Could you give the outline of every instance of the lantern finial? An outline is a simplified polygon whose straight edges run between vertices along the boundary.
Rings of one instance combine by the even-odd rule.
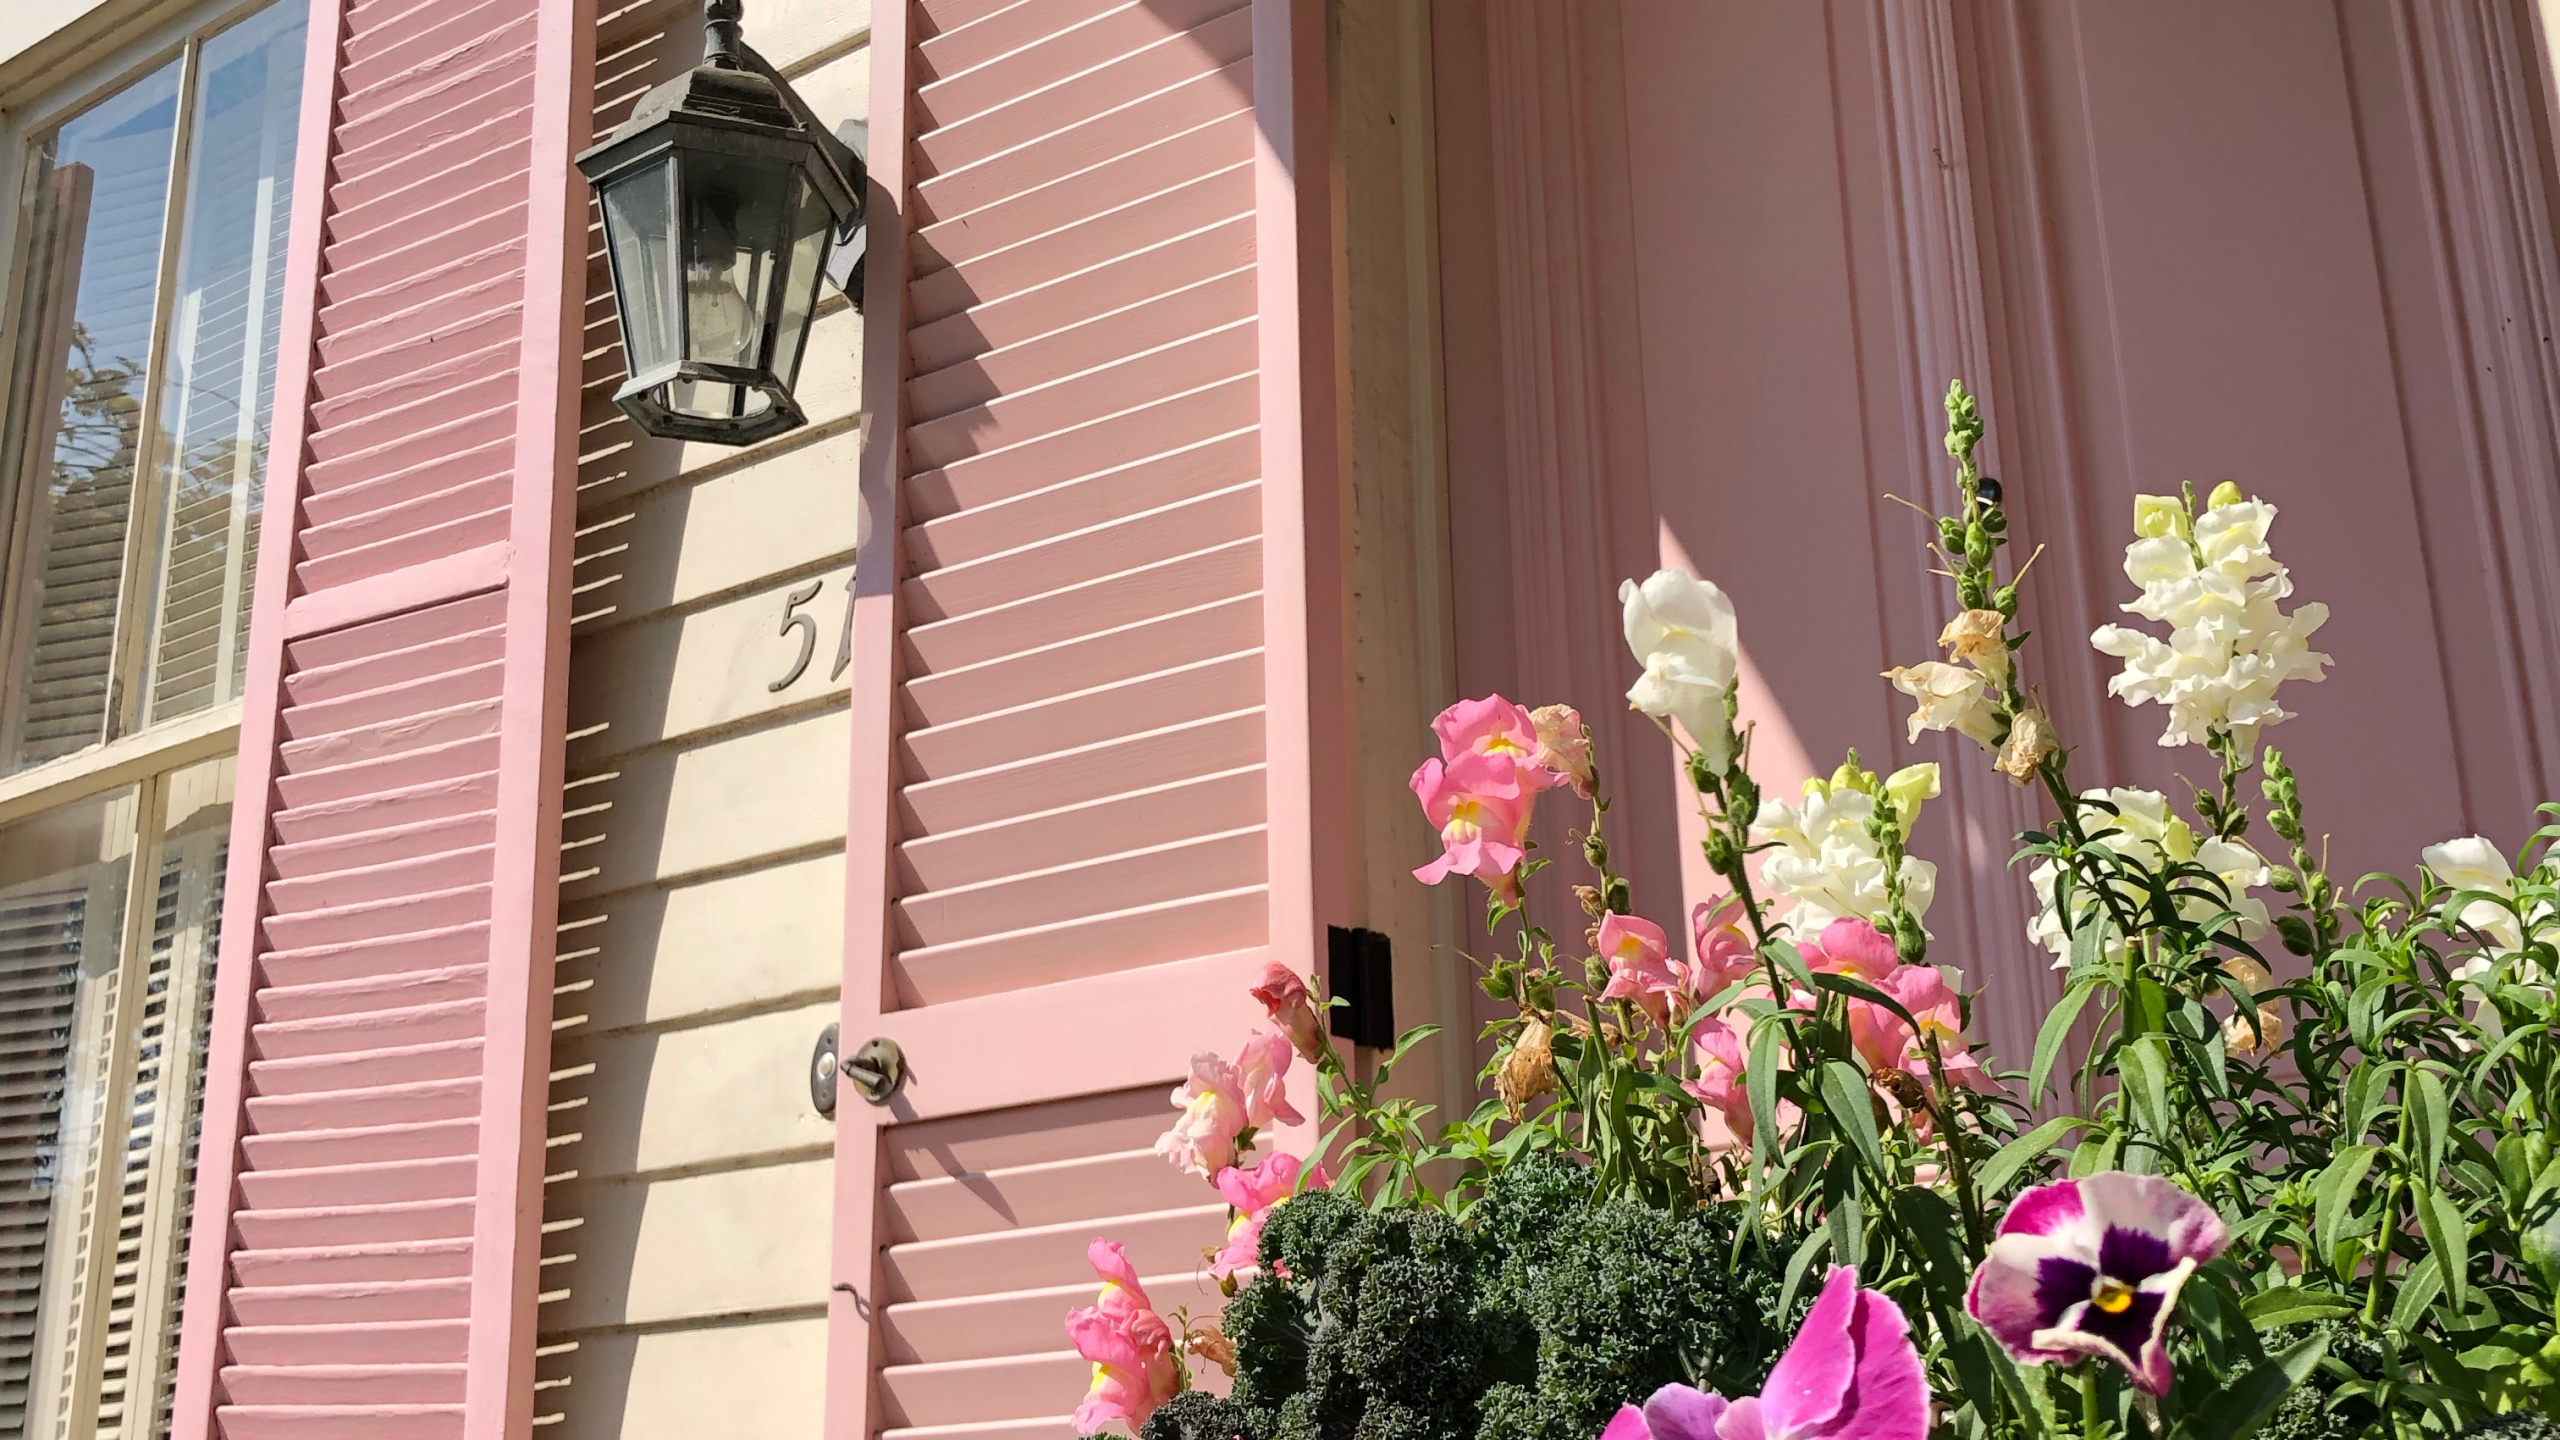
[[[742,68],[741,59],[743,0],[707,0],[705,11],[705,63],[725,68]]]

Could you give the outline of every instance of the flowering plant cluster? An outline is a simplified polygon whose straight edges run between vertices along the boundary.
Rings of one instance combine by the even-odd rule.
[[[1229,1296],[1215,1323],[1157,1317],[1115,1248],[1095,1245],[1103,1295],[1068,1321],[1095,1382],[1077,1423],[1187,1440],[1816,1440],[2074,1436],[2097,1440],[2560,1435],[2560,1170],[2551,1117],[2560,1100],[2560,823],[2536,832],[2519,860],[2478,836],[2429,847],[2412,876],[2333,880],[2284,756],[2261,745],[2287,684],[2322,679],[2322,605],[2301,603],[2269,546],[2276,508],[2232,486],[2139,499],[2124,572],[2140,593],[2124,610],[2168,633],[2105,625],[2090,642],[2124,664],[2111,693],[2170,712],[2162,744],[2200,748],[2214,773],[2190,798],[2073,783],[2070,749],[2027,677],[2000,490],[1974,464],[1982,422],[1960,384],[1946,402],[1961,507],[1930,521],[1958,605],[1936,656],[1885,675],[1913,704],[1906,741],[1954,730],[2044,807],[2018,853],[2038,910],[2017,951],[2050,953],[2063,987],[2022,1070],[1999,1068],[1973,1035],[1974,980],[1929,955],[1937,868],[1908,850],[1939,767],[1869,771],[1855,754],[1792,796],[1761,791],[1737,703],[1740,628],[1732,602],[1708,581],[1671,569],[1621,589],[1636,708],[1678,747],[1719,893],[1693,907],[1682,940],[1640,911],[1605,837],[1610,806],[1579,714],[1488,697],[1450,707],[1410,787],[1442,841],[1421,881],[1478,880],[1487,892],[1488,1097],[1455,1124],[1381,1089],[1426,1026],[1357,1068],[1325,1041],[1322,996],[1276,964],[1254,989],[1273,1023],[1234,1060],[1200,1055],[1160,1149],[1227,1197],[1234,1227],[1203,1263]],[[1537,807],[1575,804],[1579,916],[1562,936],[1529,911]],[[1297,1123],[1282,1086],[1293,1059],[1316,1067],[1325,1161],[1254,1150],[1269,1125]]]

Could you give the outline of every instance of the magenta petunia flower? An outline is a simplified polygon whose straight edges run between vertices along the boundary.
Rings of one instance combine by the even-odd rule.
[[[1733,1400],[1675,1383],[1658,1390],[1642,1407],[1624,1406],[1603,1432],[1602,1440],[1924,1440],[1928,1430],[1930,1401],[1921,1362],[1900,1307],[1879,1291],[1858,1289],[1854,1267],[1835,1267],[1792,1344],[1772,1371],[1761,1395]]]
[[[2196,1269],[2223,1251],[2226,1228],[2210,1206],[2163,1178],[2110,1171],[2030,1189],[2011,1205],[1984,1262],[1973,1277],[1966,1302],[1969,1311],[2020,1363],[2074,1363],[2091,1356],[2111,1360],[2152,1395],[2166,1394],[2174,1377],[2163,1335],[2181,1289]]]

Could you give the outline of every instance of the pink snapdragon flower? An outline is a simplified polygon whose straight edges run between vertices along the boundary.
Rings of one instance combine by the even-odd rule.
[[[1847,975],[1873,984],[1880,983],[1902,963],[1893,943],[1870,922],[1849,916],[1830,921],[1813,944],[1800,944],[1800,952],[1808,967],[1816,971]]]
[[[1742,927],[1742,900],[1730,894],[1719,900],[1701,902],[1692,910],[1693,958],[1686,964],[1685,986],[1696,1001],[1711,1000],[1735,982],[1748,978],[1759,966],[1753,943]]]
[[[1857,1288],[1854,1267],[1835,1267],[1793,1343],[1771,1372],[1761,1395],[1731,1400],[1678,1383],[1661,1388],[1642,1406],[1624,1405],[1602,1433],[1601,1440],[1925,1440],[1929,1428],[1930,1400],[1920,1357],[1910,1337],[1908,1321],[1894,1301],[1878,1291]]]
[[[1075,1350],[1094,1367],[1090,1387],[1072,1417],[1079,1434],[1093,1434],[1112,1422],[1124,1422],[1133,1436],[1156,1409],[1179,1391],[1169,1324],[1155,1311],[1121,1245],[1098,1238],[1089,1245],[1088,1259],[1104,1283],[1094,1305],[1071,1311],[1064,1324]]]
[[[1547,789],[1568,779],[1540,766],[1541,735],[1535,719],[1528,710],[1495,693],[1480,699],[1462,700],[1442,711],[1431,724],[1440,741],[1442,762],[1453,765],[1469,755],[1484,756],[1510,764],[1524,771],[1523,782],[1529,790]]]
[[[2109,1360],[2154,1396],[2166,1394],[2175,1378],[2164,1335],[2185,1281],[2224,1249],[2228,1231],[2212,1207],[2164,1178],[2109,1171],[2029,1189],[2014,1200],[1968,1290],[1966,1309],[2020,1364],[2077,1363],[2091,1356]]]
[[[1291,1125],[1302,1123],[1303,1116],[1290,1104],[1285,1091],[1285,1078],[1293,1054],[1289,1042],[1281,1036],[1257,1031],[1250,1034],[1235,1064],[1246,1125],[1259,1131],[1276,1121]]]
[[[1217,1173],[1214,1183],[1233,1211],[1224,1246],[1212,1258],[1209,1274],[1221,1280],[1254,1268],[1258,1263],[1259,1240],[1265,1220],[1273,1210],[1300,1191],[1302,1173],[1308,1190],[1329,1188],[1330,1178],[1321,1167],[1308,1174],[1297,1156],[1277,1153],[1253,1168],[1230,1167]]]
[[[1172,1103],[1183,1112],[1157,1142],[1156,1152],[1178,1167],[1209,1177],[1236,1162],[1238,1136],[1249,1124],[1244,1079],[1238,1068],[1211,1052],[1200,1052],[1193,1057],[1191,1075],[1183,1086],[1172,1092]]]
[[[1700,1017],[1691,1031],[1691,1048],[1697,1071],[1696,1078],[1681,1082],[1685,1091],[1722,1116],[1730,1132],[1747,1145],[1754,1134],[1754,1120],[1746,1088],[1747,1060],[1743,1031],[1718,1014]]]
[[[1296,1053],[1311,1064],[1317,1063],[1326,1047],[1323,1024],[1306,981],[1282,961],[1268,961],[1250,994],[1265,1007],[1268,1016],[1288,1038]]]
[[[1665,933],[1659,926],[1640,918],[1611,912],[1602,917],[1598,929],[1598,948],[1610,975],[1602,999],[1631,999],[1659,1025],[1668,1022],[1671,1000],[1683,990],[1669,955]]]
[[[1441,857],[1413,872],[1423,882],[1435,885],[1451,874],[1474,875],[1508,898],[1517,897],[1516,870],[1524,860],[1535,787],[1523,778],[1541,773],[1493,755],[1470,753],[1452,760],[1428,759],[1412,774],[1410,785],[1445,846]]]

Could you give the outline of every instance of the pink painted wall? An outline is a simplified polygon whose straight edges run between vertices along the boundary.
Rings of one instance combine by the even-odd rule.
[[[1526,631],[1607,625],[1610,596],[1577,596],[1590,614],[1505,613],[1516,576],[1482,558],[1543,517],[1522,513],[1522,377],[1555,364],[1497,321],[1535,303],[1507,273],[1504,250],[1535,238],[1504,214],[1498,156],[1505,117],[1546,102],[1502,58],[1530,32],[1576,77],[1566,112],[1595,273],[1631,275],[1626,293],[1591,287],[1588,314],[1636,359],[1596,346],[1608,417],[1642,435],[1610,482],[1659,534],[1614,543],[1623,573],[1686,560],[1738,600],[1764,782],[1790,785],[1856,745],[1874,766],[1933,757],[1965,780],[1917,841],[1943,868],[1935,953],[1989,980],[1988,1027],[2015,1059],[2048,999],[2045,959],[2020,936],[2021,887],[2000,872],[2024,809],[1961,739],[1900,743],[1905,707],[1875,672],[1926,658],[1950,600],[1926,570],[1921,522],[1880,495],[1943,492],[1934,400],[1960,368],[1986,398],[1992,454],[2027,542],[2053,546],[2029,590],[2030,657],[2087,778],[2170,789],[2210,765],[2201,752],[2158,750],[2159,718],[2099,698],[2109,664],[2079,643],[2131,591],[2117,568],[2133,492],[2234,478],[2282,507],[2276,539],[2304,597],[2331,604],[2332,679],[2288,698],[2304,716],[2271,734],[2297,761],[2315,828],[2334,831],[2339,872],[2413,863],[2419,844],[2478,828],[2512,845],[2555,780],[2546,695],[2560,677],[2547,594],[2560,554],[2549,520],[2557,404],[2548,349],[2552,186],[2538,45],[2511,7],[2312,3],[1699,5],[1695,0],[1617,0],[1575,9],[1531,0],[1440,19],[1444,235],[1490,234],[1489,248],[1449,255],[1445,276],[1463,690],[1514,683]],[[1669,790],[1658,755],[1642,783]]]
[[[314,0],[294,213],[274,430],[277,462],[265,505],[173,1424],[183,1440],[368,1436],[497,1440],[529,1429],[559,821],[577,335],[587,200],[568,159],[584,140],[594,15],[576,0],[504,0],[465,11],[431,0]]]

